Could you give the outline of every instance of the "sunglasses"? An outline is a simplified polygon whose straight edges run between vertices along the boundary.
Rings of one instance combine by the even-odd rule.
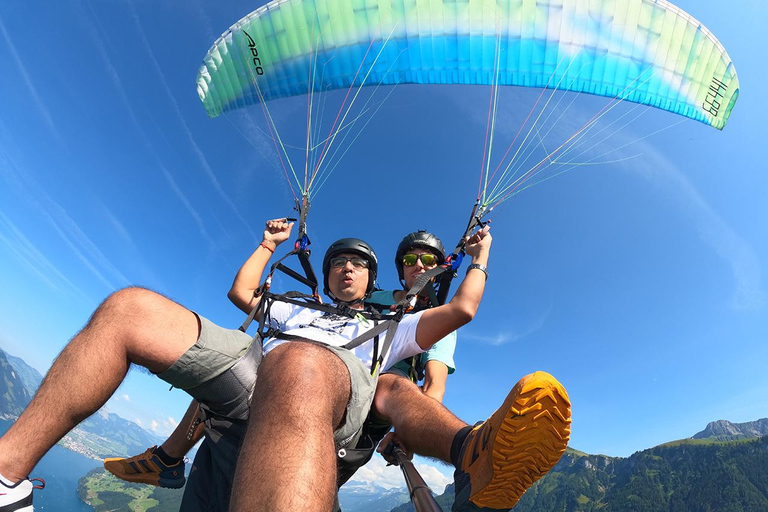
[[[349,258],[340,256],[338,257],[334,257],[330,259],[330,266],[336,268],[342,268],[346,266],[347,262],[350,262],[355,269],[363,269],[368,268],[369,264],[368,260],[363,258],[355,257]]]
[[[414,266],[419,259],[424,266],[434,266],[438,264],[438,260],[436,256],[428,253],[420,254],[409,253],[404,255],[402,261],[404,266]]]

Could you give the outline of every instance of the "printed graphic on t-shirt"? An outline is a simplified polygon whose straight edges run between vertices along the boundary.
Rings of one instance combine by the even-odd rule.
[[[300,328],[306,328],[311,327],[333,334],[340,335],[351,320],[349,317],[330,313],[324,313],[322,316],[316,317],[308,324],[297,326]]]

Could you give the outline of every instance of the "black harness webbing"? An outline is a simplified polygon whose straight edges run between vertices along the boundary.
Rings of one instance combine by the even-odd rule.
[[[411,288],[406,293],[405,298],[397,305],[410,303],[416,297],[426,288],[428,296],[433,307],[441,305],[436,295],[434,288],[431,283],[432,279],[447,272],[454,272],[450,263],[446,263],[426,271],[418,277]]]
[[[297,292],[289,292],[285,294],[276,294],[266,291],[261,294],[261,301],[251,312],[239,330],[245,332],[258,314],[259,320],[258,336],[263,340],[270,338],[276,338],[289,341],[307,341],[307,338],[285,333],[273,328],[267,328],[267,321],[272,304],[276,301],[283,302],[305,308],[343,316],[353,319],[360,318],[374,322],[374,327],[339,347],[348,350],[352,350],[366,342],[373,339],[374,343],[371,373],[375,378],[388,352],[398,325],[404,314],[405,309],[401,308],[393,314],[383,314],[377,311],[367,310],[358,310],[344,304],[331,305],[318,302],[311,296]],[[383,346],[379,347],[380,335],[386,332]]]
[[[420,275],[401,301],[394,305],[394,314],[385,315],[376,311],[354,309],[346,304],[327,305],[321,302],[317,290],[317,280],[309,259],[308,240],[305,226],[306,216],[309,206],[308,199],[304,198],[302,203],[296,203],[301,217],[301,232],[293,250],[280,258],[270,267],[270,271],[263,284],[254,291],[254,297],[261,297],[259,304],[250,313],[239,329],[244,333],[258,315],[259,321],[258,336],[262,341],[269,338],[276,338],[292,341],[306,340],[298,336],[283,333],[273,328],[265,328],[271,307],[275,300],[301,307],[353,318],[362,318],[374,321],[374,327],[340,347],[350,351],[370,340],[374,341],[371,374],[376,378],[391,346],[398,325],[404,314],[413,311],[416,306],[418,295],[425,291],[431,306],[435,307],[441,305],[445,300],[450,282],[455,275],[455,267],[461,262],[460,258],[454,263],[448,261],[444,264],[429,270]],[[312,289],[312,296],[296,292],[289,292],[285,294],[274,294],[269,291],[273,274],[277,269]],[[306,277],[284,265],[282,261],[293,255],[297,255]],[[433,278],[440,277],[437,293],[432,283]],[[380,336],[386,332],[383,345],[379,347]]]
[[[309,250],[300,248],[298,241],[294,250],[287,253],[270,266],[270,270],[263,284],[255,290],[255,296],[269,290],[274,272],[278,270],[297,280],[311,289],[313,297],[318,298],[318,285],[316,276],[309,260]],[[294,270],[288,267],[281,262],[293,255],[297,256],[306,276],[303,276]]]

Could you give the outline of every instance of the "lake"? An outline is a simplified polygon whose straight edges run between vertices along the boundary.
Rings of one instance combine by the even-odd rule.
[[[102,466],[102,461],[91,459],[56,445],[40,462],[34,469],[31,476],[42,478],[46,481],[46,489],[34,493],[34,507],[36,512],[93,512],[93,508],[81,501],[77,496],[78,480],[87,474],[91,469]],[[0,420],[0,434],[5,432],[10,426],[12,422],[5,420]]]

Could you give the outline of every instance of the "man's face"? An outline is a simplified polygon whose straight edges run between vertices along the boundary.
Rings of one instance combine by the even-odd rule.
[[[405,252],[405,255],[413,254],[417,256],[416,260],[414,265],[410,266],[403,264],[403,275],[406,287],[408,289],[412,287],[419,275],[437,266],[437,261],[434,263],[426,266],[421,260],[420,256],[426,254],[436,256],[433,252],[420,248],[412,248]]]
[[[368,286],[369,276],[369,272],[366,259],[359,254],[358,253],[341,253],[335,256],[331,260],[331,264],[329,269],[328,282],[329,289],[338,300],[346,302],[350,302],[364,297]],[[364,262],[365,266],[359,264]]]

